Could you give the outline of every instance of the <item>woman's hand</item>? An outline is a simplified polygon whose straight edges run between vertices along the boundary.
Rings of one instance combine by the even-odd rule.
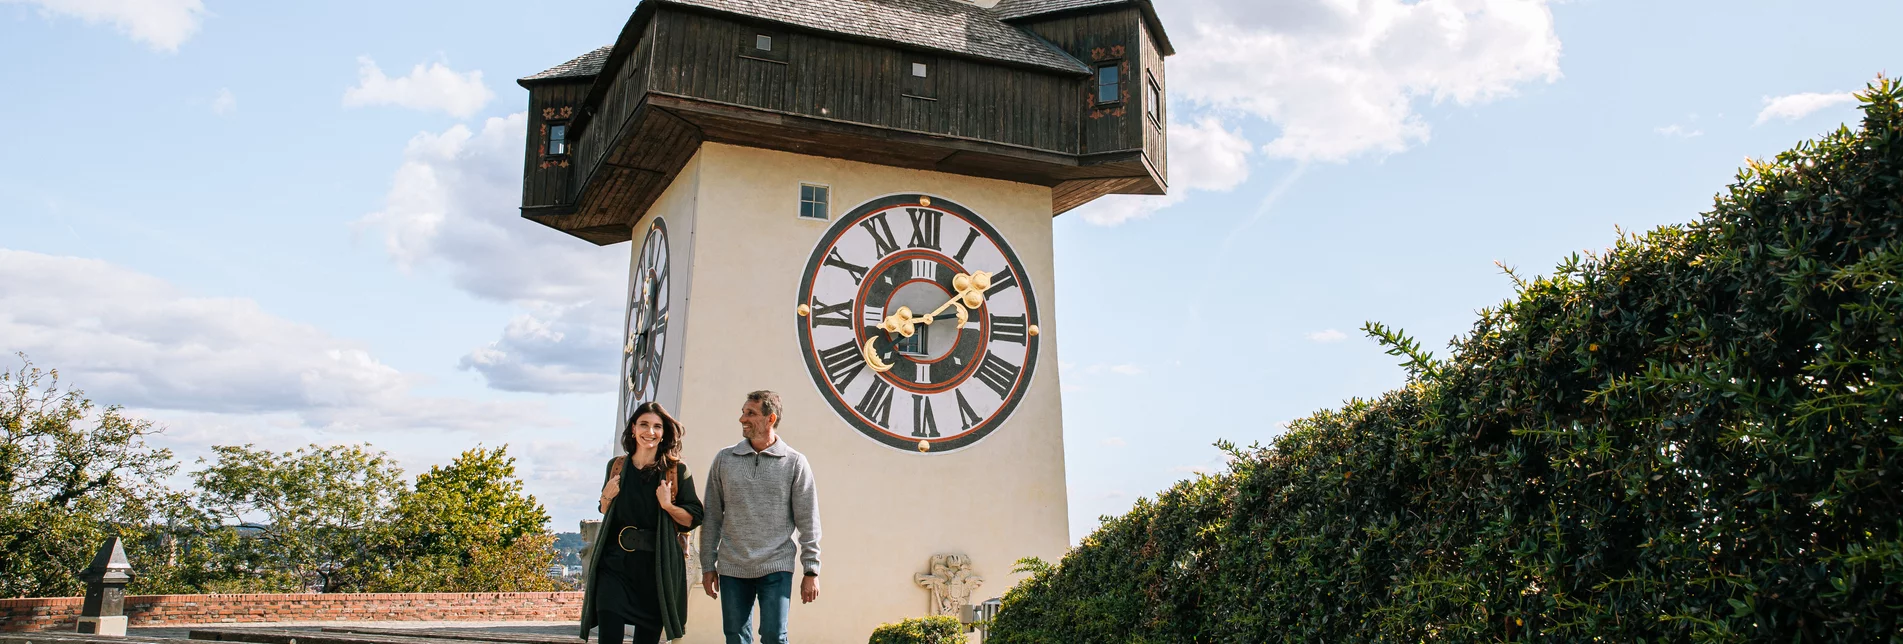
[[[620,486],[620,474],[611,476],[601,492],[599,507],[599,512],[605,512],[609,503],[617,496]]]
[[[675,508],[673,501],[674,497],[673,491],[674,485],[669,481],[664,478],[659,484],[656,489],[656,493],[660,508],[664,510],[671,510]]]

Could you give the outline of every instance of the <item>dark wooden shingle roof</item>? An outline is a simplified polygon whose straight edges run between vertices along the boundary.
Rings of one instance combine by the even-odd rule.
[[[568,78],[582,78],[595,76],[599,73],[612,50],[612,46],[605,46],[539,73],[518,80],[523,83]]]
[[[644,0],[637,12],[657,6],[676,6],[735,15],[810,30],[1068,73],[1089,74],[1089,67],[1050,43],[1022,29],[1004,22],[996,13],[961,0]],[[613,47],[604,47],[540,73],[520,79],[520,83],[598,75]]]
[[[694,7],[786,24],[801,28],[1067,72],[1086,74],[1089,67],[1044,40],[1006,23],[990,10],[957,0],[648,0],[652,2]]]

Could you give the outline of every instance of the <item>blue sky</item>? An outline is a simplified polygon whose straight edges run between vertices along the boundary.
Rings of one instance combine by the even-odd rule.
[[[372,443],[417,472],[475,444],[507,444],[560,529],[570,529],[592,503],[593,468],[606,451],[627,245],[599,250],[516,219],[524,94],[512,81],[612,41],[633,2],[242,3],[219,0],[0,0],[0,120],[10,125],[0,162],[0,352],[22,351],[94,396],[165,424],[163,443],[191,459],[216,444]],[[1222,463],[1213,441],[1268,442],[1287,420],[1401,385],[1404,371],[1356,330],[1367,320],[1397,326],[1437,348],[1511,291],[1495,262],[1542,274],[1568,253],[1608,246],[1617,233],[1694,219],[1748,157],[1769,156],[1857,117],[1843,96],[1903,59],[1890,25],[1903,23],[1903,4],[1891,2],[1657,2],[1486,0],[1176,0],[1160,8],[1180,53],[1170,60],[1173,196],[1108,199],[1056,220],[1057,281],[1073,540],[1138,498]]]

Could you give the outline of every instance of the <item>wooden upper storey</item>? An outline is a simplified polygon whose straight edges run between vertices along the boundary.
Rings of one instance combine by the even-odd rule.
[[[522,209],[524,216],[602,245],[627,241],[632,228],[703,142],[710,141],[1052,186],[1054,215],[1108,194],[1163,194],[1167,187],[1167,124],[1164,58],[1173,52],[1148,0],[1008,0],[988,9],[961,0],[643,0],[615,43],[518,82],[531,93]]]

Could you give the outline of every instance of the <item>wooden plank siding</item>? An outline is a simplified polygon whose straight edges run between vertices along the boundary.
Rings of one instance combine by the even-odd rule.
[[[1138,90],[1143,151],[1159,178],[1168,183],[1168,162],[1167,127],[1169,117],[1167,96],[1169,96],[1162,44],[1155,36],[1147,21],[1139,21],[1142,76],[1138,79],[1140,83]],[[1150,96],[1147,90],[1147,83],[1152,79],[1157,83],[1162,104],[1157,106],[1157,120],[1148,117]]]
[[[956,57],[795,32],[776,39],[776,47],[786,47],[786,63],[749,58],[742,53],[766,27],[695,13],[659,11],[655,17],[657,46],[651,91],[767,110],[917,132],[992,141],[1069,154],[1080,153],[1075,127],[1081,118],[1076,90],[1083,78],[994,65]],[[929,61],[936,100],[905,97],[910,58]]]
[[[1100,64],[1122,62],[1122,100],[1116,106],[1099,106],[1096,101],[1096,82],[1094,77],[1087,79],[1077,91],[1080,102],[1078,112],[1082,117],[1079,154],[1093,154],[1142,149],[1141,88],[1131,79],[1139,76],[1142,15],[1136,7],[1114,11],[1068,15],[1022,25],[1095,69]]]
[[[642,103],[654,72],[652,62],[656,42],[654,25],[650,22],[639,34],[631,53],[617,69],[608,70],[616,75],[585,122],[576,142],[576,163],[572,173],[580,179],[572,184],[562,204],[576,204],[582,199],[581,192],[603,168],[602,164],[617,147]]]
[[[531,89],[527,123],[528,141],[525,157],[523,207],[532,207],[559,205],[564,203],[569,194],[574,161],[573,150],[566,158],[544,155],[547,132],[546,127],[551,119],[545,118],[545,110],[554,110],[558,113],[566,107],[572,113],[580,110],[591,79],[580,79],[581,82],[559,82],[537,85]],[[560,165],[564,161],[569,162],[567,167]]]

